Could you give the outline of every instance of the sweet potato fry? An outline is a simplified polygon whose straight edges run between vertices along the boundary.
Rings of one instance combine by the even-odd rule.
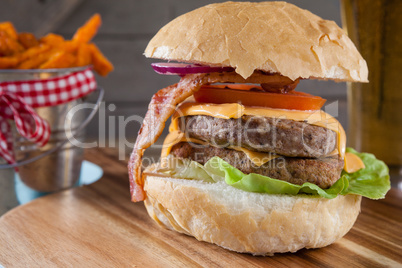
[[[4,33],[4,32],[0,30],[0,56],[6,56],[11,54],[11,52],[9,50],[8,46],[6,42],[6,36],[2,34]]]
[[[77,41],[81,43],[88,43],[96,34],[102,22],[99,14],[94,14],[83,26],[78,29],[74,35],[72,40]]]
[[[64,68],[90,65],[94,65],[94,70],[104,77],[114,68],[110,61],[103,55],[96,45],[88,43],[96,34],[102,22],[101,18],[99,14],[95,14],[81,27],[76,32],[72,40],[65,40],[63,36],[54,33],[50,33],[38,40],[32,33],[21,32],[23,33],[18,33],[11,22],[0,22],[0,69],[8,69],[12,68],[23,69],[33,69]]]
[[[8,36],[7,35],[4,39],[6,44],[7,45],[9,54],[7,55],[14,55],[22,52],[25,50],[23,46],[16,40]]]
[[[47,59],[43,54],[39,54],[37,57],[31,58],[27,60],[20,63],[17,67],[17,69],[35,69],[41,65],[41,64],[47,60]]]
[[[101,52],[95,44],[89,44],[90,49],[91,47],[92,62],[95,71],[99,73],[102,76],[108,76],[106,75],[114,69],[114,68],[112,64]]]
[[[74,66],[75,62],[76,62],[76,58],[74,55],[64,52],[66,51],[61,51],[56,53],[52,56],[44,63],[39,66],[39,69],[43,69],[60,68],[66,68]]]
[[[0,23],[0,30],[2,30],[6,32],[9,37],[15,40],[19,39],[18,38],[18,35],[16,30],[11,22],[4,22]]]
[[[0,69],[7,69],[16,67],[19,63],[19,58],[17,57],[0,57]]]
[[[58,46],[58,48],[63,50],[69,53],[74,54],[77,52],[78,48],[80,43],[79,43],[75,41],[69,40],[62,43]]]
[[[48,45],[43,44],[39,46],[32,47],[26,50],[21,54],[20,59],[21,61],[25,61],[31,58],[33,58],[41,54],[50,50],[52,48]]]
[[[0,30],[0,55],[7,56],[11,56],[18,53],[22,52],[24,49],[18,42],[9,36],[5,30]]]
[[[19,69],[35,69],[47,61],[52,57],[58,53],[62,52],[61,50],[57,49],[51,49],[51,50],[41,53],[38,54],[20,63],[17,67]]]
[[[76,65],[79,66],[83,66],[90,65],[92,62],[92,57],[90,45],[85,43],[81,43],[83,44],[80,44],[77,52],[77,58]]]
[[[38,46],[39,44],[39,43],[35,36],[31,33],[22,32],[24,33],[18,33],[18,40],[25,49],[32,48],[30,47]]]
[[[53,34],[54,33],[50,33],[45,36],[41,38],[40,39],[40,43],[48,44],[49,45],[54,47],[62,44],[65,40],[61,35]]]

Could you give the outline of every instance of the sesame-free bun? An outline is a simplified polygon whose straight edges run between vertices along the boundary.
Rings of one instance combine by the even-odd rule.
[[[145,56],[155,58],[216,66],[231,66],[236,68],[236,72],[246,79],[256,70],[262,70],[268,72],[279,73],[292,79],[303,78],[330,79],[338,81],[367,82],[368,71],[366,63],[344,31],[337,26],[335,22],[322,19],[308,11],[291,4],[283,2],[262,2],[258,3],[242,2],[226,2],[205,6],[178,17],[163,27],[153,38],[149,43],[145,51]]]
[[[152,219],[162,226],[194,237],[199,240],[216,244],[224,248],[239,252],[257,255],[269,255],[282,252],[294,252],[303,248],[318,248],[326,246],[334,242],[346,234],[352,227],[360,211],[361,196],[353,195],[339,196],[333,199],[318,198],[305,195],[276,195],[246,192],[227,185],[226,183],[210,183],[199,181],[173,178],[146,173],[152,172],[152,168],[145,171],[145,184],[144,188],[147,194],[145,205],[148,212]]]

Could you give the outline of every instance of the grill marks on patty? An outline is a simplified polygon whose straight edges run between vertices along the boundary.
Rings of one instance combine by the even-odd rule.
[[[337,144],[336,139],[337,135],[334,131],[321,127],[308,124],[308,123],[291,120],[256,116],[244,116],[238,119],[224,119],[201,115],[189,116],[180,118],[179,128],[189,137],[199,139],[205,141],[214,146],[222,147],[226,147],[230,145],[246,148],[250,150],[262,152],[270,152],[285,156],[294,157],[300,157],[317,158],[327,155],[336,149]]]
[[[178,158],[189,159],[204,164],[211,158],[215,156],[219,157],[240,170],[245,174],[254,173],[289,182],[294,184],[301,185],[306,182],[313,183],[324,189],[328,188],[338,180],[344,165],[344,161],[339,156],[335,156],[315,159],[306,158],[281,157],[272,160],[259,167],[253,164],[244,153],[239,151],[211,146],[202,146],[198,144],[194,144],[185,142],[181,142],[173,146],[170,154]]]

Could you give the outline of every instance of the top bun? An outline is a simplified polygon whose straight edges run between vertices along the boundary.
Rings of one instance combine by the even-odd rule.
[[[153,38],[149,43],[145,51],[145,57],[218,66],[230,66],[236,68],[236,72],[244,78],[248,77],[256,70],[279,73],[293,80],[301,78],[332,79],[338,81],[367,82],[368,71],[366,63],[344,31],[337,26],[335,22],[322,19],[308,11],[291,4],[283,2],[262,2],[258,3],[242,2],[227,2],[205,6],[178,17],[163,27]]]

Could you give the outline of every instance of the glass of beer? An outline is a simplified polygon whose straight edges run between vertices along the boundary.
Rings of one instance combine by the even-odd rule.
[[[348,83],[348,145],[358,150],[372,153],[388,164],[393,172],[400,172],[402,165],[402,17],[402,0],[341,0],[343,25],[349,36],[356,45],[363,57],[367,62],[369,70],[369,83]]]

